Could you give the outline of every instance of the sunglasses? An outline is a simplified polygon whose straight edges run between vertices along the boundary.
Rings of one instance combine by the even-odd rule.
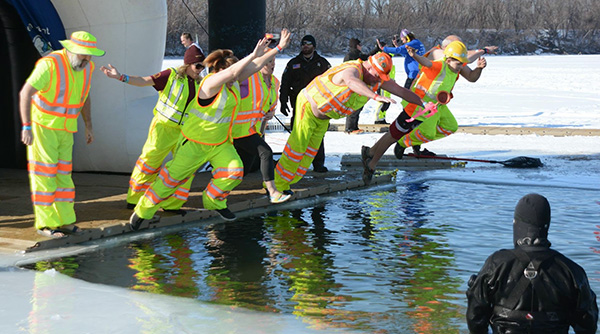
[[[312,42],[310,41],[302,41],[301,45],[312,45]]]
[[[195,67],[195,69],[199,70],[204,68],[202,64],[203,63],[194,63],[196,64],[191,65]]]

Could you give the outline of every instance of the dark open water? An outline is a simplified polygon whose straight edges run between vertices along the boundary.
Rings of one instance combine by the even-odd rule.
[[[347,192],[305,209],[281,210],[208,228],[193,225],[179,232],[92,253],[37,263],[29,267],[41,270],[52,268],[70,276],[92,282],[125,287],[135,290],[180,296],[205,302],[237,306],[260,311],[294,314],[313,327],[323,329],[343,328],[368,333],[467,333],[464,318],[466,302],[464,293],[469,276],[477,272],[487,256],[497,249],[512,247],[512,212],[519,197],[531,192],[541,193],[549,199],[553,211],[550,238],[555,248],[585,267],[594,290],[600,293],[600,191],[579,189],[510,185],[442,180],[437,179],[387,187]],[[405,174],[414,180],[420,176],[419,172]]]

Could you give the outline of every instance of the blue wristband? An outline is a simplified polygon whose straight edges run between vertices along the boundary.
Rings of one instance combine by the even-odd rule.
[[[124,81],[122,82],[127,83],[129,82],[129,76],[125,74],[124,77],[125,75]]]
[[[32,128],[29,124],[28,126],[24,126],[23,125],[22,130],[30,130],[28,131],[32,130]]]

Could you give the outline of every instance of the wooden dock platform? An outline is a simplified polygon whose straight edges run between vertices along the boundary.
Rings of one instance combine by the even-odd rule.
[[[76,196],[75,209],[77,216],[77,226],[84,230],[81,234],[58,239],[52,239],[39,235],[34,228],[34,217],[30,196],[27,170],[7,169],[0,169],[0,245],[0,253],[28,252],[63,247],[85,242],[134,232],[130,230],[128,222],[132,210],[126,209],[126,195],[130,176],[122,174],[73,173],[73,179],[76,186]],[[292,186],[295,193],[291,200],[285,203],[274,205],[270,203],[265,191],[262,187],[262,180],[259,171],[245,176],[243,182],[233,190],[228,199],[228,208],[239,214],[254,209],[281,206],[291,203],[295,200],[364,187],[362,179],[362,168],[353,168],[352,171],[330,171],[326,173],[315,173],[311,171],[298,183]],[[210,172],[197,173],[192,186],[189,199],[183,209],[189,210],[184,216],[158,211],[159,220],[142,225],[142,230],[168,226],[189,222],[206,220],[212,223],[223,222],[215,211],[202,209],[201,193],[211,178]],[[391,183],[393,179],[391,172],[375,176],[370,186]]]

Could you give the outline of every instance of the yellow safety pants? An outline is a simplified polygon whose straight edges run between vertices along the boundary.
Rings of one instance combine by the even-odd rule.
[[[76,223],[76,217],[74,209],[75,187],[72,178],[72,160],[73,134],[68,131],[47,129],[33,122],[32,126],[33,144],[27,147],[28,165],[31,193],[35,218],[35,229],[41,229],[46,228],[55,229],[61,226]]]
[[[127,196],[127,203],[136,204],[155,179],[158,172],[168,154],[174,150],[181,135],[180,126],[157,113],[153,119],[148,132],[148,137],[145,143],[141,154],[137,161],[130,178]],[[172,197],[163,202],[160,206],[166,209],[175,210],[180,209],[188,199],[189,187],[181,195],[181,197]]]
[[[276,167],[275,174],[275,182],[276,188],[280,191],[284,191],[290,189],[290,185],[299,182],[308,170],[318,151],[325,134],[328,128],[330,120],[324,120],[316,118],[313,113],[310,104],[303,94],[299,94],[297,104],[297,113],[292,131],[285,146],[281,157]]]
[[[223,209],[227,207],[227,198],[231,190],[241,183],[243,176],[243,164],[232,143],[228,142],[215,146],[199,144],[188,140],[182,136],[178,142],[174,158],[161,168],[156,179],[147,190],[136,206],[135,211],[138,216],[144,219],[151,219],[161,206],[163,202],[173,195],[177,196],[182,187],[188,187],[191,183],[190,179],[200,166],[208,161],[213,167],[211,180],[202,195],[204,208],[211,210]]]
[[[438,105],[438,112],[428,119],[423,116],[418,117],[417,119],[422,121],[421,124],[408,134],[402,137],[398,142],[401,146],[406,147],[419,145],[446,137],[454,133],[458,130],[458,124],[454,116],[446,105]]]

